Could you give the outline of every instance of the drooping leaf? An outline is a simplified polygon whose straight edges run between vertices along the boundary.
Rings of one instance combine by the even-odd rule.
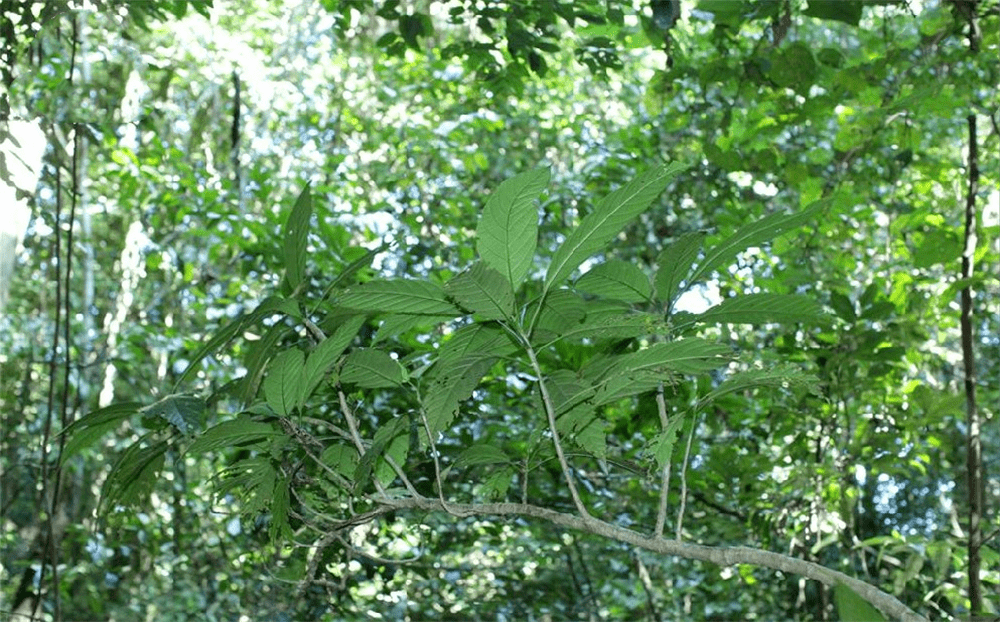
[[[365,489],[371,481],[372,475],[378,463],[380,463],[389,448],[398,439],[402,439],[405,446],[408,433],[408,419],[404,417],[395,417],[388,422],[380,426],[373,437],[371,445],[360,459],[354,473],[353,479],[357,492]],[[400,454],[397,446],[396,457]]]
[[[288,512],[290,504],[290,498],[289,479],[283,474],[276,474],[274,485],[270,495],[270,515],[269,536],[273,542],[291,537],[292,531],[288,519]]]
[[[542,332],[541,338],[546,340],[560,336],[564,333],[578,327],[585,318],[587,305],[581,296],[568,289],[557,289],[549,293],[542,301],[541,311],[537,315],[535,330]],[[537,301],[529,307],[529,317],[535,315]]]
[[[885,622],[885,617],[872,605],[863,599],[847,586],[843,584],[839,584],[834,587],[834,599],[839,619],[844,622]]]
[[[151,405],[141,408],[139,412],[144,415],[163,418],[183,434],[189,434],[202,426],[206,407],[205,399],[192,395],[174,394],[165,397]]]
[[[802,211],[791,214],[772,214],[742,227],[731,236],[714,247],[707,250],[705,259],[696,266],[693,273],[687,280],[689,286],[695,283],[715,270],[726,267],[738,253],[752,246],[757,246],[775,238],[814,219],[822,208],[826,205],[826,201],[819,201]]]
[[[501,449],[493,445],[487,444],[477,444],[469,447],[459,454],[454,463],[454,468],[463,468],[480,465],[491,464],[505,464],[511,462],[509,456]]]
[[[166,439],[154,439],[152,432],[142,437],[127,448],[111,470],[102,488],[99,514],[104,514],[109,509],[117,506],[134,507],[145,503],[152,491],[162,469],[168,445]]]
[[[354,384],[362,388],[382,388],[398,386],[407,380],[407,372],[397,361],[381,350],[369,349],[357,349],[348,354],[340,371],[340,382],[348,384]]]
[[[455,317],[462,314],[446,297],[443,289],[435,283],[428,281],[397,279],[372,281],[346,290],[339,300],[340,306],[368,313],[380,313],[387,312],[399,314],[438,315],[448,315]]]
[[[630,303],[643,302],[650,298],[652,291],[648,276],[638,267],[633,264],[619,260],[610,260],[593,267],[576,281],[575,288],[586,293]]]
[[[268,363],[277,350],[276,346],[290,330],[286,325],[276,324],[267,329],[262,337],[250,343],[245,361],[247,372],[242,380],[237,395],[245,406],[250,404],[255,400]]]
[[[197,371],[199,362],[210,354],[215,352],[249,326],[266,317],[278,313],[284,299],[272,296],[266,298],[251,312],[238,316],[228,324],[218,330],[192,357],[188,365],[175,384],[175,392],[193,374]]]
[[[691,270],[701,248],[706,233],[702,231],[697,231],[684,234],[661,252],[657,260],[657,271],[654,279],[657,297],[668,310],[679,292],[680,285]]]
[[[514,308],[514,293],[511,285],[502,274],[481,262],[476,262],[470,269],[456,276],[446,286],[446,291],[458,304],[488,320],[499,320],[512,317]]]
[[[669,420],[667,426],[652,438],[647,445],[647,452],[655,461],[658,468],[662,468],[670,462],[679,432],[682,428],[686,417],[681,413],[676,413]]]
[[[315,390],[325,375],[354,338],[364,321],[362,316],[354,316],[345,320],[343,324],[331,335],[318,344],[309,355],[305,363],[302,385],[302,392],[298,405],[301,406]]]
[[[703,398],[707,402],[718,398],[727,394],[760,387],[807,386],[815,386],[819,380],[813,375],[804,373],[799,367],[789,364],[782,364],[769,369],[755,369],[738,372],[728,378]]]
[[[254,420],[246,416],[240,416],[235,419],[224,421],[214,426],[201,435],[188,447],[187,452],[194,453],[203,453],[236,446],[242,446],[270,441],[287,435],[270,424]]]
[[[698,321],[709,322],[744,324],[795,322],[814,322],[823,320],[825,316],[819,303],[811,297],[797,294],[780,294],[758,293],[729,298],[697,316]]]
[[[548,169],[536,169],[518,175],[503,182],[491,196],[485,207],[477,228],[477,251],[484,262],[505,277],[512,287],[516,288],[526,276],[531,267],[537,244],[538,214],[534,201],[549,182],[550,174]]]
[[[292,291],[299,286],[304,276],[306,263],[306,249],[310,219],[312,214],[312,205],[310,189],[308,183],[297,199],[285,224],[283,233],[284,245],[284,260],[286,279]]]
[[[347,478],[353,476],[358,463],[358,453],[355,447],[344,444],[339,443],[328,445],[321,455],[321,461],[336,472]]]
[[[464,361],[462,365],[475,358],[488,358],[492,360],[513,354],[517,349],[507,333],[494,325],[474,324],[463,327],[455,332],[450,338],[442,344],[438,356],[436,376],[445,379],[454,370],[450,366],[460,361]]]
[[[593,399],[594,406],[599,406],[614,402],[623,398],[630,397],[653,390],[664,381],[664,372],[649,370],[641,370],[627,374],[617,374],[607,377],[597,385],[599,387]]]
[[[304,385],[304,355],[302,351],[295,348],[279,352],[273,359],[263,383],[264,394],[268,404],[276,413],[283,416],[291,413],[302,400]]]
[[[432,434],[437,434],[450,426],[462,402],[470,398],[484,375],[489,371],[496,359],[495,357],[474,355],[451,361],[441,368],[435,380],[431,382],[421,395],[428,424]]]
[[[563,281],[586,259],[603,248],[634,218],[647,209],[654,199],[663,191],[669,180],[685,169],[683,165],[673,163],[654,167],[642,174],[629,183],[605,197],[592,212],[583,218],[578,227],[570,233],[554,254],[545,278],[545,291]]]
[[[119,426],[124,420],[138,412],[142,405],[137,402],[123,402],[125,403],[114,404],[88,413],[68,426],[61,434],[67,439],[60,459],[64,461],[90,445]]]
[[[727,362],[731,354],[730,348],[726,345],[714,343],[698,338],[691,338],[665,343],[656,343],[640,351],[617,356],[607,375],[621,375],[628,376],[637,372],[647,370],[660,369],[682,373],[698,373],[715,369]]]

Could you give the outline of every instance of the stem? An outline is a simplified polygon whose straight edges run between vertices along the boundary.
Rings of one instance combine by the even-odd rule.
[[[662,468],[661,477],[661,486],[658,511],[654,535],[656,537],[662,537],[666,519],[671,472],[671,460],[668,458]],[[661,428],[664,432],[668,429],[669,419],[667,415],[664,397],[663,383],[659,383],[656,400],[661,426]]]
[[[544,380],[542,372],[533,348],[528,340],[524,337],[525,350],[529,357],[540,391],[555,449],[564,477],[566,481],[574,504],[577,510],[584,519],[592,519],[583,503],[577,489],[561,444],[560,437],[556,427],[556,419],[555,410]]]
[[[692,417],[691,426],[688,437],[680,476],[681,478],[681,492],[680,505],[677,518],[675,536],[676,540],[680,541],[682,538],[682,532],[683,522],[686,505],[687,488],[686,481],[686,471],[688,466],[694,431],[698,424],[698,417]]]

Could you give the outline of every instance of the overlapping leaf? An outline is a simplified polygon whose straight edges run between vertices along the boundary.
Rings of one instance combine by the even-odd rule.
[[[461,315],[460,310],[447,300],[444,290],[438,284],[428,281],[397,279],[389,279],[369,282],[346,290],[339,300],[340,305],[347,308],[370,313],[380,313],[387,312],[399,314],[434,315],[447,315],[456,316]]]
[[[340,382],[348,384],[353,384],[362,388],[384,388],[398,386],[407,380],[407,372],[397,361],[381,350],[369,349],[359,349],[351,352],[346,358],[340,373]]]
[[[514,309],[514,293],[510,283],[502,274],[481,262],[476,262],[471,268],[452,279],[446,286],[446,291],[458,304],[488,320],[499,320],[511,317]]]
[[[741,324],[754,324],[772,322],[776,323],[789,322],[811,322],[822,321],[825,316],[819,303],[811,297],[795,294],[781,294],[760,293],[745,295],[727,299],[697,316],[698,321]]]
[[[619,260],[610,260],[595,266],[577,280],[575,284],[576,289],[591,294],[624,302],[633,303],[642,302],[650,298],[652,292],[648,276],[641,269],[633,264]]]
[[[613,192],[603,199],[592,212],[583,218],[579,226],[570,233],[555,253],[546,275],[545,290],[566,279],[584,260],[605,247],[631,220],[647,209],[654,199],[662,192],[669,180],[685,169],[684,165],[673,163],[652,168],[621,188]]]
[[[684,234],[661,252],[657,260],[657,271],[654,279],[657,298],[669,308],[679,290],[681,283],[690,272],[701,248],[705,236],[704,232],[698,231]]]

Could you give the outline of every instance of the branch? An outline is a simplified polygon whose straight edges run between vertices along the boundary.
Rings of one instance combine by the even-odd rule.
[[[562,446],[556,424],[555,410],[543,378],[543,374],[533,348],[526,337],[523,340],[538,384],[557,456],[565,479],[576,509],[584,519],[590,519],[590,515],[583,503],[579,494]]]
[[[558,512],[538,506],[515,503],[493,503],[475,504],[451,503],[451,508],[473,515],[515,516],[536,518],[560,526],[596,535],[664,555],[672,555],[688,559],[710,562],[722,566],[748,564],[772,569],[818,581],[829,586],[844,585],[888,616],[906,622],[928,622],[893,596],[863,581],[816,563],[768,551],[746,547],[714,547],[687,543],[648,536],[589,516],[583,517]],[[397,510],[412,509],[426,511],[443,511],[438,501],[430,498],[406,498],[377,501],[385,507]]]
[[[668,505],[668,499],[671,473],[672,455],[671,451],[671,456],[667,458],[662,468],[660,497],[655,529],[654,533],[654,537],[661,537],[664,529]],[[665,404],[663,383],[660,382],[656,396],[656,402],[662,430],[666,433],[669,423]]]

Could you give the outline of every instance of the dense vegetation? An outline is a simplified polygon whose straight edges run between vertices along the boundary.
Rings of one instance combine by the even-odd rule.
[[[4,0],[0,149],[5,217],[0,225],[0,395],[3,404],[1,611],[17,620],[344,620],[769,620],[992,619],[1000,613],[998,430],[1000,219],[998,68],[1000,5],[995,1],[642,0],[513,2],[293,0],[222,3],[176,1],[23,3]]]

